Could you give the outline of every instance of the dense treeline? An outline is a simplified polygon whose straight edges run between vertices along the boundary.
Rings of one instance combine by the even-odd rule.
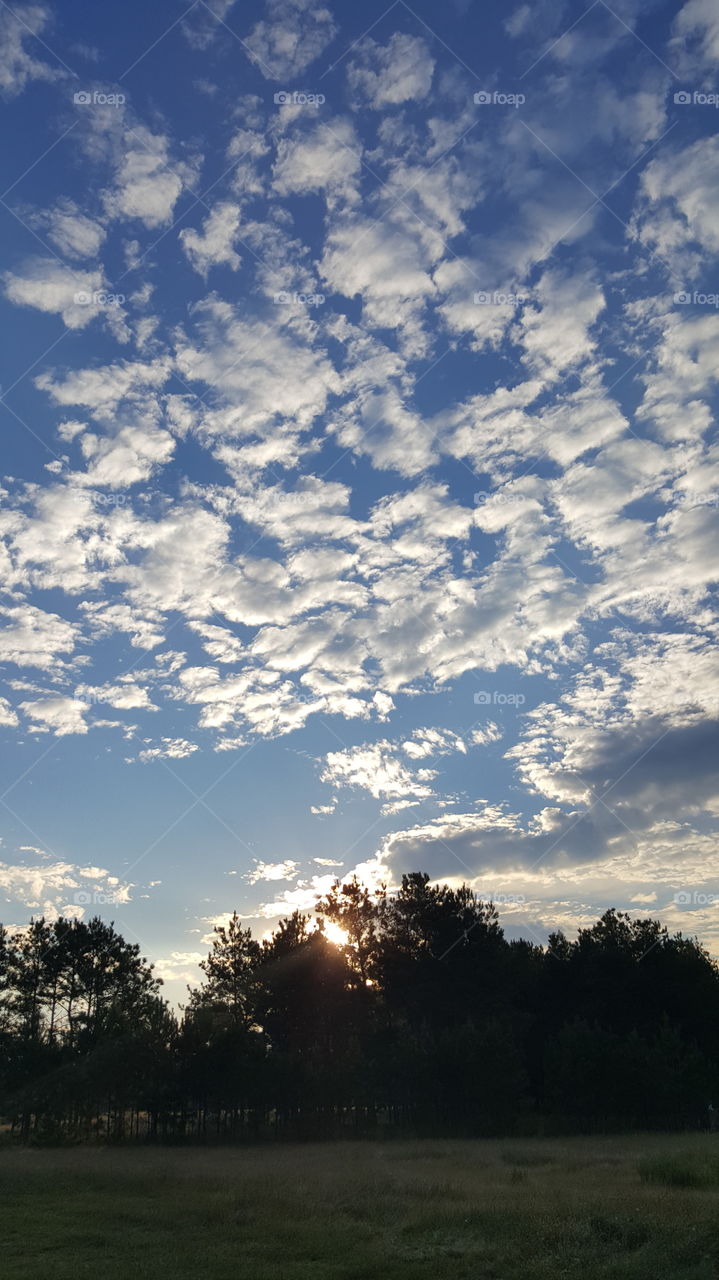
[[[178,1019],[159,995],[160,984],[138,950],[100,919],[39,921],[11,936],[0,927],[0,1119],[8,1133],[35,1141],[97,1137],[175,1139],[277,1135],[296,1137],[379,1132],[479,1134],[601,1128],[698,1126],[706,1122],[708,1102],[719,1099],[719,969],[701,945],[649,919],[635,920],[613,910],[571,942],[559,931],[545,947],[505,939],[495,908],[463,888],[431,885],[426,874],[405,876],[397,894],[372,893],[355,881],[335,887],[310,917],[297,913],[282,921],[270,939],[259,943],[236,916],[216,931],[201,983]]]

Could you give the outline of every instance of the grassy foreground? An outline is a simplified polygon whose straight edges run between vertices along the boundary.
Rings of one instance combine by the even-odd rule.
[[[719,1134],[563,1140],[369,1143],[250,1148],[226,1150],[98,1149],[0,1151],[0,1271],[7,1280],[42,1276],[57,1280],[133,1280],[137,1277],[272,1280],[468,1278],[479,1280],[555,1280],[559,1277],[714,1280],[719,1274]]]

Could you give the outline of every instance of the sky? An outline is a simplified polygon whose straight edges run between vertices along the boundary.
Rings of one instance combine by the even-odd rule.
[[[508,934],[543,941],[558,926],[571,933],[611,906],[661,919],[719,950],[717,614],[718,450],[714,424],[719,347],[719,13],[713,0],[502,3],[309,4],[304,0],[84,3],[0,5],[2,505],[0,509],[0,918],[20,926],[33,915],[103,915],[155,962],[171,996],[195,980],[214,925],[235,909],[260,937],[294,908],[307,909],[338,875],[392,886],[416,868],[494,899]]]

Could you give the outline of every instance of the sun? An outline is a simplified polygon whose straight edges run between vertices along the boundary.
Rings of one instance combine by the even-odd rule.
[[[329,921],[325,921],[324,926],[324,932],[325,936],[329,941],[338,946],[345,946],[349,944],[349,937],[345,930],[334,922]]]

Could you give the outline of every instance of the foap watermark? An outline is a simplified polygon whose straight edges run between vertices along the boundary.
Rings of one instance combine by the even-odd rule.
[[[280,106],[318,106],[322,105],[326,102],[326,98],[324,94],[320,93],[301,91],[290,91],[285,90],[276,92],[273,96],[274,104]]]
[[[93,291],[79,291],[74,294],[74,303],[79,306],[92,306],[105,308],[122,306],[126,300],[126,296],[120,293],[116,294],[101,290]]]
[[[687,305],[706,306],[719,309],[719,293],[711,292],[707,293],[697,290],[690,291],[686,290],[675,292],[673,299],[675,305]]]
[[[673,494],[674,506],[687,506],[691,508],[698,507],[719,507],[719,493],[715,492],[702,492],[691,490]]]
[[[318,293],[309,293],[280,291],[274,294],[273,300],[276,305],[319,306],[325,303],[325,295]]]
[[[120,107],[124,105],[126,101],[126,96],[122,93],[107,93],[99,91],[87,91],[76,91],[73,96],[73,102],[78,105],[93,106],[107,106]]]
[[[101,493],[97,492],[91,495],[93,503],[102,509],[115,507],[116,508],[123,508],[130,505],[131,501],[130,495],[123,493]]]
[[[526,696],[521,693],[506,693],[495,690],[491,691],[482,690],[474,693],[473,700],[475,705],[485,706],[489,705],[498,706],[521,706],[525,704],[526,700]]]
[[[296,704],[311,706],[317,709],[325,705],[326,700],[325,695],[303,690],[292,689],[292,701]]]
[[[521,93],[507,93],[496,90],[494,91],[479,91],[474,94],[473,100],[476,105],[490,105],[511,106],[517,108],[523,105],[526,101],[526,96]]]
[[[683,890],[676,892],[673,896],[673,901],[676,906],[681,907],[698,907],[711,906],[715,904],[719,901],[719,895],[715,894],[690,890]]]
[[[523,304],[528,301],[527,295],[508,291],[493,290],[495,291],[478,291],[473,294],[473,301],[475,305],[490,306],[511,306],[515,307]]]
[[[273,507],[287,510],[288,512],[299,511],[305,508],[317,510],[318,500],[317,494],[311,491],[305,492],[297,492],[279,492],[271,494],[271,503]]]
[[[83,686],[75,691],[74,700],[85,708],[108,705],[108,693],[99,688]]]
[[[95,905],[117,905],[117,899],[115,895],[105,892],[81,890],[74,894],[74,905],[82,906]]]
[[[500,505],[509,505],[525,503],[527,498],[523,494],[499,490],[495,492],[491,491],[479,491],[474,494],[474,502],[475,506],[481,506],[490,501],[490,500]]]
[[[526,901],[526,895],[510,893],[491,893],[490,900],[496,906],[522,906]]]
[[[673,98],[675,105],[687,105],[710,106],[715,108],[719,107],[719,93],[715,92],[709,92],[681,90],[674,93]]]

